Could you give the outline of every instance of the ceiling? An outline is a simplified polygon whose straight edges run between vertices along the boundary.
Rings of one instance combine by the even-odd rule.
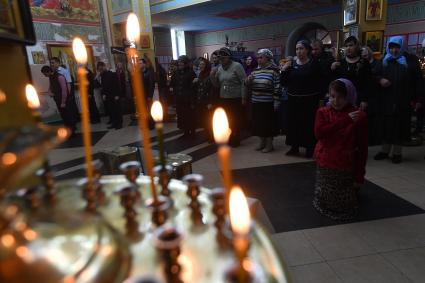
[[[213,0],[208,2],[170,11],[152,15],[152,22],[154,27],[173,28],[188,31],[205,31],[226,29],[267,23],[301,17],[307,17],[316,14],[325,14],[340,11],[341,7],[341,0]]]

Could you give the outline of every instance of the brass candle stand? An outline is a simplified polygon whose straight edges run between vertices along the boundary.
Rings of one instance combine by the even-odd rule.
[[[159,180],[159,184],[161,187],[161,195],[168,197],[170,197],[171,193],[172,192],[168,189],[168,185],[170,181],[173,168],[169,165],[164,166],[160,165],[154,167],[154,171],[156,176],[158,176]]]
[[[137,201],[140,201],[142,196],[141,195],[139,190],[138,189],[137,183],[136,181],[139,176],[141,172],[141,166],[140,162],[136,161],[128,161],[120,165],[120,169],[126,177],[132,186],[133,189],[136,193]]]
[[[163,270],[166,282],[169,283],[183,283],[180,277],[182,267],[178,261],[181,252],[181,248],[180,246],[183,238],[180,232],[176,229],[172,227],[162,227],[156,231],[155,236],[155,246],[159,253],[162,259],[164,265]]]
[[[198,197],[200,193],[200,187],[203,180],[203,179],[202,175],[196,174],[189,174],[183,178],[183,182],[187,185],[187,196],[189,197],[190,201],[189,206],[191,210],[191,217],[192,221],[195,226],[200,226],[204,224],[202,218],[201,206],[198,200]]]
[[[168,181],[169,199],[161,194],[155,204],[151,194],[151,177],[140,175],[138,170],[124,171],[124,175],[102,176],[96,173],[96,164],[94,164],[94,179],[98,179],[106,201],[100,206],[97,189],[84,187],[85,179],[70,179],[53,183],[51,178],[47,183],[43,172],[38,175],[43,179],[43,186],[29,187],[21,192],[18,202],[13,189],[18,180],[32,176],[28,169],[31,164],[41,165],[46,150],[57,142],[56,132],[48,129],[43,139],[38,128],[33,131],[19,132],[16,136],[25,135],[28,141],[30,132],[38,137],[26,143],[15,137],[11,143],[19,141],[19,145],[7,146],[0,150],[0,160],[4,159],[5,153],[14,153],[17,160],[7,168],[9,175],[0,172],[0,187],[4,188],[5,196],[0,201],[0,282],[21,283],[39,282],[48,283],[67,282],[82,283],[88,282],[121,283],[127,279],[152,277],[159,282],[213,283],[226,281],[235,263],[235,256],[229,247],[223,249],[223,241],[228,243],[231,237],[223,238],[228,228],[225,212],[224,193],[221,189],[210,190],[201,186],[201,175],[189,175],[182,181],[172,179]],[[287,272],[268,235],[260,224],[252,228],[248,258],[253,268],[248,270],[253,282],[289,282]],[[137,192],[142,192],[145,202],[137,202]],[[44,150],[29,150],[25,147],[40,147]],[[41,199],[53,198],[55,205]],[[170,199],[174,200],[174,209],[170,211]],[[202,223],[202,229],[191,228]],[[11,266],[7,272],[2,266]]]

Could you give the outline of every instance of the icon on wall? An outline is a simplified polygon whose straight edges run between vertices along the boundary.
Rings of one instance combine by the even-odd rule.
[[[18,0],[14,1],[6,0],[0,0],[0,40],[10,40],[30,45],[33,45],[36,41],[33,27],[32,18],[30,11],[29,4],[27,0]]]
[[[208,53],[204,53],[203,56],[203,58],[208,60],[209,58],[209,57]]]
[[[141,35],[140,40],[140,47],[146,49],[150,48],[150,39],[149,35]]]
[[[32,51],[31,54],[32,54],[33,64],[46,64],[46,62],[44,54],[42,51]]]
[[[367,6],[366,4],[367,9],[366,14],[366,21],[375,21],[382,20],[383,8],[383,0],[367,0]]]
[[[370,31],[364,33],[364,41],[368,47],[370,47],[373,52],[376,53],[382,53],[383,47],[383,38],[384,32],[382,31]]]
[[[343,18],[344,26],[357,23],[358,13],[358,1],[356,0],[344,0],[344,6]]]

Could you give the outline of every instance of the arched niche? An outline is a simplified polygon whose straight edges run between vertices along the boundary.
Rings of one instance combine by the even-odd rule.
[[[314,22],[308,22],[299,27],[295,29],[289,34],[285,47],[285,56],[295,56],[295,48],[296,44],[299,40],[306,39],[310,41],[317,39],[322,40],[324,45],[331,45],[331,39],[330,35],[328,31],[322,24]]]

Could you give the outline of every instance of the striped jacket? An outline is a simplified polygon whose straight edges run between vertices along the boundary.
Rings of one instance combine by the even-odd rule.
[[[251,75],[253,78],[251,84],[251,99],[252,103],[258,103],[278,101],[281,99],[281,94],[280,77],[278,69],[274,64],[270,64],[266,67],[259,67],[252,72]]]

